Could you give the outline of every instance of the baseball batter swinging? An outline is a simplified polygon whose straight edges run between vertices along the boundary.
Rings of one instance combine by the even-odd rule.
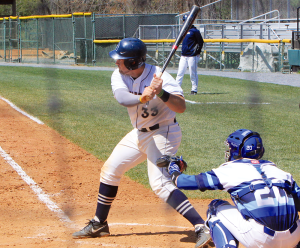
[[[103,237],[109,235],[109,228],[107,219],[111,205],[116,196],[122,175],[130,169],[144,161],[147,160],[148,175],[151,187],[155,194],[170,205],[179,213],[183,216],[195,227],[196,237],[197,238],[196,247],[200,247],[204,237],[211,238],[204,233],[209,231],[204,225],[204,221],[196,211],[187,198],[171,181],[170,176],[164,168],[157,167],[156,160],[163,155],[176,154],[181,142],[181,130],[175,118],[176,113],[183,113],[186,109],[184,96],[181,88],[176,82],[172,76],[166,72],[159,78],[161,68],[145,63],[147,50],[146,46],[141,40],[134,38],[125,38],[119,42],[115,50],[109,53],[112,58],[116,60],[117,69],[113,73],[111,79],[112,90],[117,101],[123,106],[127,107],[133,128],[117,145],[101,170],[99,191],[96,211],[95,216],[82,230],[74,233],[73,238]]]

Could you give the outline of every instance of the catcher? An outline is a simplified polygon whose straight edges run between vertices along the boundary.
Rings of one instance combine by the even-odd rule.
[[[205,224],[210,230],[211,237],[217,248],[233,248],[238,247],[240,241],[246,248],[291,248],[296,247],[300,239],[300,223],[298,213],[300,210],[300,189],[294,180],[291,174],[280,169],[272,162],[265,160],[261,160],[265,150],[260,135],[257,133],[247,129],[240,129],[230,134],[226,141],[228,149],[225,154],[227,162],[215,169],[195,175],[186,175],[182,174],[183,162],[174,161],[170,161],[167,166],[168,171],[171,176],[174,183],[178,188],[188,190],[194,190],[198,189],[202,192],[206,190],[223,190],[229,193],[235,206],[226,201],[218,199],[213,200],[208,206],[207,217]],[[158,160],[158,165],[163,165],[162,159]]]

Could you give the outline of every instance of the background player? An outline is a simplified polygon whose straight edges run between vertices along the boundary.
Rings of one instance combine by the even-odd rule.
[[[169,164],[168,170],[178,188],[183,189],[199,189],[200,191],[211,190],[222,190],[226,191],[230,194],[235,206],[225,201],[218,199],[212,201],[208,207],[206,224],[210,229],[211,236],[217,248],[224,247],[229,247],[233,248],[238,247],[238,242],[241,242],[245,247],[276,248],[291,248],[296,246],[300,239],[300,223],[298,213],[300,210],[300,189],[290,174],[281,170],[272,162],[264,160],[260,160],[264,153],[264,148],[261,137],[258,133],[245,129],[239,129],[227,137],[226,143],[228,147],[226,159],[228,162],[213,170],[197,175],[188,176],[180,173],[178,165],[173,162]]]
[[[96,211],[95,216],[82,230],[73,234],[74,238],[100,237],[109,235],[109,227],[107,221],[108,214],[112,203],[116,196],[122,175],[131,168],[147,160],[148,175],[150,184],[155,194],[174,208],[178,212],[186,218],[195,228],[197,240],[205,240],[206,235],[202,234],[209,231],[204,225],[204,221],[196,211],[183,193],[174,186],[166,170],[156,166],[156,160],[161,156],[167,154],[175,154],[177,151],[181,142],[181,130],[175,118],[176,113],[183,113],[186,108],[182,90],[171,75],[165,71],[161,78],[155,76],[160,72],[160,68],[145,63],[147,50],[145,45],[141,40],[134,38],[125,38],[119,42],[115,50],[109,53],[112,58],[116,60],[117,69],[113,73],[111,79],[112,90],[117,101],[122,105],[127,107],[131,122],[134,128],[119,142],[108,159],[102,167],[100,178],[100,184]]]
[[[198,80],[197,67],[200,57],[201,50],[203,46],[203,39],[201,34],[199,30],[193,25],[192,26],[185,37],[182,43],[182,45],[181,58],[180,58],[178,71],[176,79],[177,83],[181,86],[182,84],[183,78],[186,71],[187,67],[189,67],[190,79],[192,83],[192,87],[191,92],[192,95],[197,94],[198,86]],[[183,18],[183,22],[185,22],[188,16],[189,15],[184,15]]]

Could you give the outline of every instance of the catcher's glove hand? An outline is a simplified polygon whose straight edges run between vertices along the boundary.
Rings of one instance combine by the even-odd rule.
[[[169,168],[170,168],[169,166],[171,162],[175,163],[179,168],[179,170],[181,173],[186,170],[187,166],[187,163],[182,159],[182,155],[181,157],[177,156],[163,155],[163,156],[157,159],[156,163],[158,167],[167,167],[169,173],[170,173]]]

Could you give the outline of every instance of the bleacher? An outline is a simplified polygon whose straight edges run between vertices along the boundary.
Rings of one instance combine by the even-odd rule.
[[[289,41],[292,37],[292,32],[297,29],[297,22],[284,22],[280,23],[245,23],[241,24],[237,23],[208,24],[194,24],[200,31],[204,39],[255,39],[278,40],[288,39]],[[139,27],[138,38],[143,39],[175,39],[180,31],[180,26],[176,25],[144,25]],[[228,43],[224,44],[216,43],[206,43],[204,49],[211,52],[215,51],[216,52],[220,51],[220,45],[222,50],[226,49],[227,52],[242,52],[244,48],[248,44],[234,43]],[[160,44],[151,46],[156,50],[161,48],[169,50],[168,44]],[[287,47],[290,47],[290,43],[286,43]],[[172,46],[171,42],[169,46]]]

